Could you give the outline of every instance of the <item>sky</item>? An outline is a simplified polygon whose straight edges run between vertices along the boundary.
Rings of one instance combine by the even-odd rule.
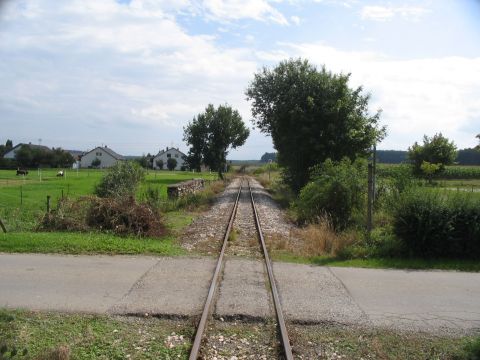
[[[363,86],[364,91],[371,94],[370,109],[372,114],[382,108],[381,124],[387,126],[388,135],[377,148],[405,150],[416,141],[439,132],[454,141],[459,148],[474,147],[478,142],[475,136],[480,130],[480,0],[364,0],[46,0],[0,0],[0,144],[11,138],[14,143],[28,142],[67,149],[88,150],[105,144],[122,155],[156,154],[162,148],[174,146],[187,153],[188,147],[183,141],[183,127],[210,104],[228,104],[239,111],[251,134],[245,145],[229,152],[229,159],[259,159],[263,153],[274,151],[271,139],[253,128],[251,110],[244,92],[255,73],[264,67],[272,68],[283,60],[302,57],[335,73],[351,73],[351,87]]]

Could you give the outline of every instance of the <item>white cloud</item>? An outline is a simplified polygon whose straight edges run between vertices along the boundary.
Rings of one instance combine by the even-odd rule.
[[[382,148],[406,148],[425,134],[432,135],[437,132],[441,132],[463,146],[471,146],[475,145],[474,134],[469,130],[474,124],[480,131],[480,104],[477,100],[480,96],[480,58],[449,57],[434,59],[397,60],[388,58],[380,54],[368,52],[353,52],[343,51],[321,44],[288,44],[292,54],[306,58],[318,65],[326,64],[326,68],[335,72],[352,73],[351,81],[354,86],[364,85],[366,92],[372,92],[371,109],[383,108],[382,123],[386,124],[390,135],[383,143]]]
[[[293,23],[298,26],[299,24],[300,26],[301,20],[298,16],[291,16],[290,19],[292,22]]]
[[[237,20],[245,18],[250,18],[262,21],[269,21],[284,25],[288,25],[288,21],[280,12],[270,5],[268,1],[264,0],[203,0],[203,6],[210,17],[216,20],[223,21]]]
[[[396,6],[398,7],[391,6],[370,5],[364,6],[361,10],[361,15],[362,19],[368,20],[379,21],[387,21],[392,19],[396,16],[400,16],[404,19],[412,21],[417,21],[424,15],[429,12],[429,10],[421,7],[415,6]]]
[[[73,0],[57,6],[57,2],[30,0],[27,10],[16,2],[10,2],[2,15],[3,28],[0,34],[0,100],[0,113],[17,120],[2,126],[2,133],[20,138],[36,132],[35,137],[51,138],[51,129],[55,128],[55,135],[61,138],[74,129],[77,135],[69,146],[79,148],[93,146],[95,142],[107,142],[113,146],[119,138],[141,136],[141,142],[116,145],[121,153],[123,145],[130,148],[124,152],[148,152],[147,144],[167,144],[171,141],[181,142],[183,125],[204,109],[208,103],[219,104],[228,103],[239,109],[247,121],[250,115],[243,93],[244,88],[257,66],[252,53],[248,49],[219,47],[213,36],[190,35],[156,2],[134,0],[128,5],[120,4],[113,0]],[[185,5],[179,0],[178,9]]]

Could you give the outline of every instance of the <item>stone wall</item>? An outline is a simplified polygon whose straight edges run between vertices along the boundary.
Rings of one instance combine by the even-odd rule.
[[[205,179],[194,179],[167,186],[167,194],[169,199],[175,199],[189,194],[193,194],[203,189],[205,185]]]

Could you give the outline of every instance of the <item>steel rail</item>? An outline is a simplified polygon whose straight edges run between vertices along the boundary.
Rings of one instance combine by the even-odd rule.
[[[219,276],[223,265],[223,259],[228,240],[233,224],[237,210],[242,187],[242,183],[241,181],[234,206],[231,213],[228,225],[226,229],[222,247],[220,254],[218,258],[216,268],[211,283],[206,301],[204,307],[200,321],[197,327],[197,331],[195,337],[189,357],[190,360],[196,360],[199,354],[204,331],[206,326],[208,317],[213,299],[215,294]]]
[[[293,356],[292,351],[284,318],[281,306],[279,296],[274,277],[271,262],[266,246],[261,227],[259,216],[257,211],[253,194],[250,184],[250,181],[248,181],[248,185],[250,193],[252,205],[255,217],[255,221],[261,244],[267,269],[268,276],[271,287],[275,310],[280,331],[281,339],[284,350],[284,355],[287,360],[293,360]]]

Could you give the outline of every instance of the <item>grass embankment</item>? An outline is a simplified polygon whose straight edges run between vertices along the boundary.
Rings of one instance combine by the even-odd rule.
[[[326,266],[367,268],[378,269],[397,269],[420,270],[450,270],[472,272],[480,272],[480,263],[474,260],[434,259],[408,258],[363,258],[345,259],[333,256],[326,255],[322,256],[312,256],[314,257],[296,255],[283,251],[274,251],[272,256],[274,260],[286,262]]]
[[[206,204],[219,188],[215,183],[207,188],[203,193],[192,199],[192,203],[169,201],[167,197],[167,185],[195,178],[215,179],[217,174],[184,172],[150,171],[137,190],[136,196],[141,202],[147,188],[158,190],[163,221],[167,228],[167,235],[160,238],[148,238],[122,237],[111,234],[98,232],[36,232],[35,230],[46,210],[46,196],[51,195],[51,209],[55,209],[59,199],[63,196],[73,199],[92,194],[95,186],[104,174],[105,170],[93,170],[67,171],[64,178],[56,177],[56,170],[49,169],[40,171],[31,171],[27,177],[21,179],[15,175],[15,171],[0,170],[0,216],[8,230],[7,234],[0,233],[0,252],[39,253],[90,254],[139,254],[178,255],[184,253],[175,239],[185,226],[189,225],[195,216],[195,208]]]

